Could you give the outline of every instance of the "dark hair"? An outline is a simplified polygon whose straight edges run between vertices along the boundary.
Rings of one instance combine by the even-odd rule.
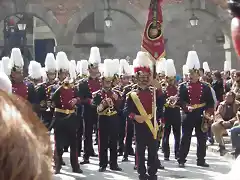
[[[216,71],[213,72],[213,74],[216,78],[217,80],[221,80],[222,78],[222,76],[220,72],[216,70]]]
[[[199,71],[202,71],[204,74],[205,72],[203,68],[199,68]]]

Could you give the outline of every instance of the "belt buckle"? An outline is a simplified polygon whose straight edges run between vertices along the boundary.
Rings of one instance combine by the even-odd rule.
[[[70,112],[70,110],[68,108],[65,112],[67,113],[65,114],[69,114]]]

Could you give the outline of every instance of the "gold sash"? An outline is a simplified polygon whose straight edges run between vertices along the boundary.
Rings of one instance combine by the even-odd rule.
[[[157,139],[158,126],[158,124],[155,128],[151,121],[152,117],[152,115],[148,114],[147,113],[142,104],[136,92],[131,92],[130,94],[133,101],[135,105],[141,116],[143,116],[148,117],[145,122],[146,122],[147,125],[151,132],[152,132],[154,140],[155,139]]]

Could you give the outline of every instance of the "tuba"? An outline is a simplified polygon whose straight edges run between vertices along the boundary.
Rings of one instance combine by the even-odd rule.
[[[204,133],[208,132],[209,128],[210,128],[212,123],[213,123],[214,119],[214,116],[207,113],[206,112],[205,110],[203,113],[203,115],[201,127],[202,132],[204,132]]]

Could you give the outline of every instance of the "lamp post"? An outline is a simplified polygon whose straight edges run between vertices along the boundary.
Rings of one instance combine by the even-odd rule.
[[[111,28],[113,23],[113,20],[110,15],[111,11],[110,3],[109,0],[107,0],[107,14],[108,14],[104,21],[105,22],[105,26],[108,28]]]
[[[18,23],[17,25],[19,30],[21,31],[25,31],[26,27],[26,24],[24,23]]]
[[[193,13],[192,12],[192,16],[189,20],[191,26],[193,27],[198,25],[198,21],[199,21],[198,17]]]
[[[193,1],[195,0],[190,0],[190,4],[192,13],[191,19],[190,17],[189,22],[192,27],[197,26],[198,26],[199,18],[195,15],[193,5]]]

